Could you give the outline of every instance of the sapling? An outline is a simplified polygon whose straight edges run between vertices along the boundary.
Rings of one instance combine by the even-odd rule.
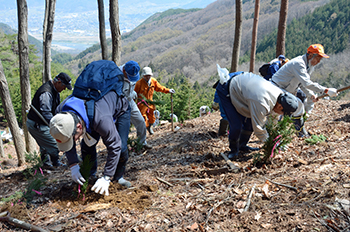
[[[43,162],[47,161],[46,160],[42,161],[40,157],[36,151],[32,152],[34,153],[25,153],[25,161],[30,164],[23,172],[23,173],[26,177],[27,178],[33,177],[36,173],[39,169],[40,171],[42,166],[43,166]],[[45,159],[47,159],[46,157]]]
[[[84,179],[86,180],[82,186],[81,187],[78,183],[78,199],[79,197],[81,192],[83,196],[83,201],[85,198],[85,194],[87,190],[88,186],[88,180],[91,174],[91,170],[94,164],[95,163],[91,162],[91,155],[89,154],[87,155],[86,155],[82,162],[80,166],[80,172]]]
[[[313,145],[318,143],[319,142],[323,142],[327,140],[327,139],[328,138],[323,135],[312,135],[311,138],[309,138],[305,139],[305,142],[310,144]]]
[[[148,99],[143,95],[141,93],[141,97],[143,98],[138,98],[139,103],[137,104],[143,104],[147,106],[148,108],[149,106],[149,104],[156,105],[164,105],[165,103],[165,102],[161,100],[159,101],[153,101]]]
[[[262,148],[263,154],[259,153],[255,155],[254,160],[254,164],[260,163],[269,163],[272,157],[276,154],[282,149],[283,149],[290,143],[292,139],[292,135],[295,134],[295,130],[293,122],[289,116],[284,116],[281,120],[277,120],[277,116],[271,116],[267,118],[266,129],[269,135]]]
[[[129,137],[127,141],[127,143],[129,147],[129,151],[136,152],[134,153],[139,153],[142,149],[143,145],[140,141],[140,138]]]

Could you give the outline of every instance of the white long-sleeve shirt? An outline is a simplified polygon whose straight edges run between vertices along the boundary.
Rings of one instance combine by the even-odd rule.
[[[277,101],[279,95],[283,93],[282,90],[260,76],[252,73],[244,73],[232,78],[229,88],[230,90],[230,98],[232,103],[235,107],[238,113],[247,118],[251,118],[253,129],[256,136],[263,142],[268,138],[268,134],[265,127],[266,120],[266,116],[272,113]]]
[[[271,81],[275,83],[279,87],[295,95],[299,87],[308,97],[311,97],[315,92],[319,94],[323,94],[326,88],[310,80],[310,74],[308,70],[307,61],[307,54],[296,57],[291,60],[284,65],[272,76]]]

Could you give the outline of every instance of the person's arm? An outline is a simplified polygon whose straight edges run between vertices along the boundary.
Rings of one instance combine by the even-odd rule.
[[[269,112],[260,102],[256,102],[249,99],[248,106],[250,110],[252,124],[253,130],[255,134],[259,139],[262,142],[266,141],[269,135],[265,127],[266,120],[266,116]]]
[[[156,80],[153,82],[155,87],[154,90],[157,92],[169,93],[170,89],[167,88],[163,86]]]
[[[94,122],[94,129],[101,137],[103,142],[107,149],[108,155],[103,174],[105,176],[113,177],[118,163],[121,151],[121,139],[115,125],[113,120],[112,115],[106,115],[102,117],[99,120]]]
[[[297,65],[295,65],[292,71],[294,72],[293,74],[297,77],[302,86],[315,92],[319,94],[322,94],[327,89],[315,82],[311,81],[310,76],[307,71],[306,68],[299,64]],[[306,94],[310,96],[309,92],[308,94],[307,92]]]

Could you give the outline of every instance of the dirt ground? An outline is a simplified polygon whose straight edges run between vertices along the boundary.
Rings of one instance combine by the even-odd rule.
[[[342,221],[330,208],[338,199],[349,199],[349,164],[350,102],[322,100],[317,103],[313,113],[306,123],[307,130],[312,134],[326,136],[328,140],[312,145],[306,143],[304,138],[294,137],[288,149],[273,158],[271,164],[258,168],[253,166],[254,153],[243,154],[239,160],[232,162],[240,168],[234,172],[220,153],[228,154],[228,138],[217,136],[220,117],[218,112],[177,124],[181,128],[174,133],[171,129],[171,124],[156,127],[154,135],[148,136],[148,143],[152,145],[153,149],[130,154],[127,170],[124,178],[132,182],[132,187],[128,189],[115,183],[110,184],[110,196],[102,196],[90,191],[91,183],[85,196],[77,193],[77,185],[71,181],[69,168],[63,168],[43,171],[46,183],[34,197],[30,205],[20,201],[4,203],[0,201],[0,212],[9,211],[10,216],[39,227],[48,231],[128,231],[132,232],[145,231],[304,231],[334,231],[329,228],[341,225],[350,226],[350,223]],[[0,198],[8,198],[17,192],[26,190],[28,181],[23,174],[24,167],[17,167],[13,145],[8,143],[4,145],[6,155],[11,154],[12,159],[2,159],[0,173]],[[101,175],[106,159],[106,151],[104,145],[99,145],[99,175]],[[0,224],[0,231],[26,231],[3,220]],[[248,145],[261,148],[262,143],[254,135]],[[134,131],[129,136],[136,136]],[[329,224],[328,229],[323,223]]]

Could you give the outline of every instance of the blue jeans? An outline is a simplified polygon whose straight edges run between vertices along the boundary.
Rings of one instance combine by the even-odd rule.
[[[229,140],[232,141],[239,141],[241,135],[241,131],[244,130],[252,132],[253,130],[251,120],[251,118],[247,118],[238,113],[231,101],[229,91],[229,85],[229,81],[223,84],[223,85],[219,83],[217,87],[217,92],[220,99],[220,103],[222,107],[229,122],[230,129],[229,132]]]
[[[130,103],[128,109],[123,115],[122,115],[117,118],[115,124],[119,133],[121,139],[122,145],[121,153],[120,157],[114,176],[114,180],[119,180],[124,175],[126,167],[126,163],[127,163],[129,157],[128,152],[127,142],[129,134],[130,126],[130,120],[131,110]]]

